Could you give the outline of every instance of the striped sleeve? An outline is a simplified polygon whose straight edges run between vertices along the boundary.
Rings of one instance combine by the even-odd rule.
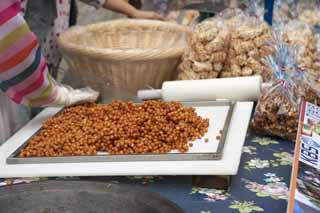
[[[30,30],[20,13],[20,0],[1,0],[0,3],[0,89],[16,103],[32,106],[39,106],[46,105],[54,101],[55,99],[57,87],[55,82],[49,74],[45,59],[41,54],[41,49],[36,36]]]

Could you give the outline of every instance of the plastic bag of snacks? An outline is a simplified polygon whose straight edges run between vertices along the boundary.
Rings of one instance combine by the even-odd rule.
[[[289,22],[289,21],[297,19],[305,22],[311,25],[312,25],[316,24],[320,22],[319,17],[320,17],[319,10],[320,3],[319,0],[275,0],[274,3],[273,18],[273,22],[274,24],[285,23]]]
[[[320,9],[319,7],[314,10],[308,9],[304,10],[299,16],[299,20],[300,20],[307,23],[308,24],[312,26],[315,25],[320,25],[320,16],[319,9]]]
[[[319,76],[310,73],[306,71],[301,69],[298,64],[298,57],[299,47],[292,47],[288,48],[282,47],[288,44],[279,44],[281,50],[277,50],[277,52],[282,52],[285,54],[281,54],[282,58],[278,56],[278,63],[282,62],[281,66],[286,68],[284,70],[289,74],[290,74],[296,86],[297,90],[296,90],[299,97],[304,99],[309,102],[320,106],[320,85]],[[288,51],[285,53],[283,52]]]
[[[297,67],[293,75],[293,79],[295,82],[297,86],[299,96],[303,98],[307,101],[316,105],[320,106],[320,84],[318,76],[310,74],[309,72],[306,72]]]
[[[227,9],[221,16],[225,18],[229,28],[231,36],[230,41],[230,46],[224,69],[221,74],[221,77],[227,77],[248,76],[260,74],[265,80],[264,73],[268,72],[267,67],[262,63],[261,59],[268,55],[273,54],[273,49],[270,42],[272,38],[272,33],[270,28],[267,24],[256,17],[245,14],[237,13],[233,17]]]
[[[300,0],[297,5],[297,7],[298,19],[310,25],[310,26],[319,25],[320,25],[320,12],[319,14],[320,6],[320,1],[318,0]]]
[[[298,51],[297,55],[298,65],[301,69],[314,74],[319,74],[320,70],[320,62],[317,56],[316,43],[315,37],[312,28],[307,24],[303,22],[297,20],[293,20],[285,24],[280,24],[275,27],[275,31],[279,32],[282,38],[282,40],[291,46],[298,46]]]
[[[320,106],[320,84],[318,80],[312,75],[309,74],[309,73],[301,71],[298,78],[301,80],[296,80],[297,84],[298,84],[299,94],[302,97],[308,102],[312,103],[316,105]]]
[[[260,74],[265,78],[265,73],[270,73],[267,66],[262,63],[261,59],[273,53],[272,46],[270,42],[272,38],[271,30],[269,26],[258,18],[250,15],[238,9],[226,9],[216,17],[203,22],[196,26],[192,34],[189,48],[184,54],[182,62],[179,67],[180,72],[178,79],[182,80],[215,78],[220,77],[227,77],[248,76]]]
[[[223,20],[219,18],[214,18],[202,22],[196,26],[191,36],[189,44],[189,48],[184,54],[182,58],[182,62],[179,66],[180,72],[177,79],[184,80],[191,80],[200,79],[217,78],[221,72],[226,58],[227,57],[230,34]]]
[[[274,25],[278,25],[280,23],[287,23],[291,20],[297,19],[298,15],[299,15],[297,9],[298,5],[298,1],[296,0],[275,0],[274,2],[273,19],[273,23]]]
[[[258,132],[258,133],[272,136],[276,136],[293,141],[295,140],[298,125],[298,121],[300,101],[296,85],[291,75],[285,70],[290,69],[294,69],[295,65],[292,56],[292,52],[287,49],[290,48],[286,45],[281,45],[276,50],[275,55],[266,57],[265,63],[272,69],[274,76],[271,86],[263,91],[258,101],[255,111],[254,117],[251,125],[254,131]]]
[[[312,74],[319,75],[320,73],[320,59],[317,54],[316,39],[314,31],[313,33],[314,26],[320,22],[319,8],[320,2],[317,0],[307,0],[303,1],[291,0],[276,0],[274,10],[274,30],[278,32],[283,36],[283,40],[290,45],[299,47],[298,56],[298,64],[301,69],[306,71]],[[283,15],[286,14],[287,16]]]

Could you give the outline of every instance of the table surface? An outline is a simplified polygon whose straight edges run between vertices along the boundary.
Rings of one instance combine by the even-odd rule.
[[[231,186],[231,190],[227,192],[219,190],[203,188],[192,188],[191,176],[158,176],[136,177],[100,177],[101,180],[110,181],[117,183],[125,183],[140,186],[146,190],[157,192],[176,203],[188,213],[216,213],[239,212],[243,213],[260,212],[285,213],[287,204],[286,200],[289,190],[291,171],[291,166],[293,159],[294,143],[289,142],[273,138],[257,136],[253,134],[248,134],[241,159],[241,163],[238,174],[232,178]],[[35,178],[31,179],[0,179],[0,186],[25,182],[43,180],[43,178]]]

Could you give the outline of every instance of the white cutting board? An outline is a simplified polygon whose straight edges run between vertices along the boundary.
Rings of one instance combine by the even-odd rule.
[[[189,148],[188,153],[214,153],[216,152],[218,148],[219,142],[216,137],[219,135],[219,131],[223,129],[228,112],[230,106],[215,106],[213,111],[213,106],[205,106],[201,107],[196,107],[196,110],[197,114],[203,118],[208,118],[209,120],[209,127],[207,132],[202,138],[197,140],[193,142],[193,146]],[[179,153],[178,149],[173,151],[170,152],[172,153]],[[205,142],[205,139],[208,139],[208,142]]]
[[[39,177],[62,176],[111,176],[134,175],[233,175],[237,174],[238,169],[243,146],[253,106],[253,102],[237,102],[234,109],[226,140],[222,159],[218,161],[214,160],[210,161],[165,161],[121,162],[85,163],[36,164],[26,164],[8,165],[6,162],[7,157],[11,154],[38,130],[41,128],[42,122],[56,114],[60,108],[47,108],[31,121],[23,128],[0,147],[0,178],[17,177]]]

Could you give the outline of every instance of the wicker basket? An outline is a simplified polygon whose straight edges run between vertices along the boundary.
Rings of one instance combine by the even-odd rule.
[[[72,75],[77,77],[82,83],[95,89],[105,96],[115,95],[109,91],[115,91],[115,87],[125,91],[133,95],[138,90],[150,86],[156,88],[160,88],[163,81],[172,80],[176,75],[175,71],[181,57],[187,45],[186,38],[189,32],[187,28],[171,23],[157,21],[143,20],[135,20],[123,19],[121,20],[111,21],[80,27],[73,28],[63,34],[59,40],[61,51],[72,72]]]

